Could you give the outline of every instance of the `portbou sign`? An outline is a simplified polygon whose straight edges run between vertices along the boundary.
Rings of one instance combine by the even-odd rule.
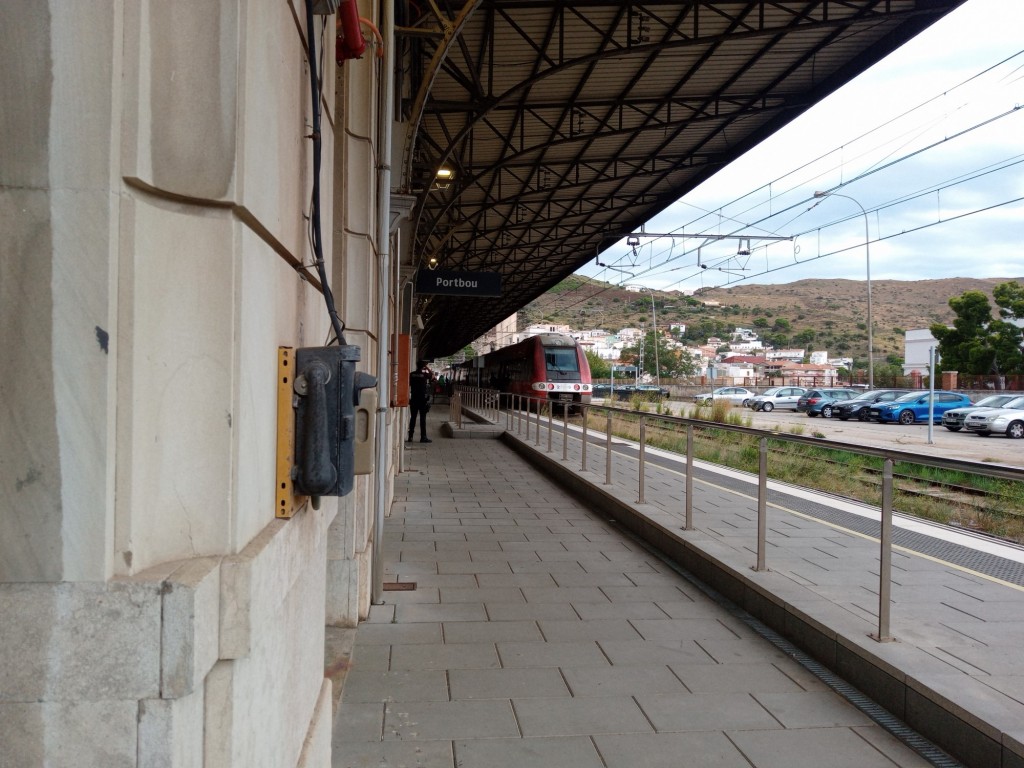
[[[467,296],[494,297],[501,296],[501,274],[491,272],[460,272],[420,269],[417,274],[416,289],[418,294],[433,294]]]

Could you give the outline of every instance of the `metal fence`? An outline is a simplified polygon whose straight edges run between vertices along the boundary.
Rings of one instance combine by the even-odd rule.
[[[893,466],[897,463],[914,464],[1024,484],[1024,470],[1020,469],[863,446],[854,446],[813,437],[764,431],[743,426],[643,412],[603,405],[571,405],[580,411],[579,428],[570,430],[570,404],[519,395],[502,395],[489,389],[463,393],[460,401],[495,423],[504,420],[506,430],[539,447],[544,442],[548,453],[553,452],[554,436],[560,434],[562,462],[567,462],[570,440],[580,440],[581,471],[588,471],[588,448],[603,451],[604,485],[611,485],[616,454],[612,442],[616,420],[636,423],[639,435],[637,459],[618,453],[618,461],[636,462],[637,503],[645,504],[645,485],[649,426],[655,424],[685,435],[685,500],[683,530],[693,530],[693,474],[695,437],[705,430],[717,430],[746,436],[756,441],[758,457],[756,558],[752,566],[756,572],[768,569],[766,540],[768,507],[767,500],[770,439],[774,445],[790,446],[803,444],[882,459],[880,516],[879,597],[877,632],[871,635],[878,641],[890,641],[890,612],[894,482]],[[603,425],[604,443],[591,443],[589,432],[593,423]],[[504,397],[504,412],[500,409]]]

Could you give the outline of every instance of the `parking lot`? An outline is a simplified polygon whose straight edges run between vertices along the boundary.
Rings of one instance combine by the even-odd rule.
[[[826,439],[879,448],[887,448],[949,458],[1024,467],[1024,440],[1009,440],[1003,436],[982,437],[964,432],[952,432],[943,427],[937,420],[932,430],[932,444],[928,443],[928,424],[922,423],[906,426],[899,424],[880,424],[876,422],[843,421],[818,417],[810,418],[804,414],[791,411],[776,410],[769,413],[755,412],[748,408],[737,407],[733,410],[748,420],[751,427],[788,433],[799,428],[803,436],[820,436]],[[693,411],[693,401],[672,400],[668,403],[673,415],[687,415]]]

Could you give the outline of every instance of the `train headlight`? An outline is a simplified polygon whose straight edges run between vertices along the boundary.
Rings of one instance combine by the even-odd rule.
[[[546,387],[550,390],[554,390],[555,389],[555,385],[553,383],[549,383]]]
[[[574,389],[577,391],[579,391],[581,387],[579,386],[581,385],[578,384],[574,385]]]

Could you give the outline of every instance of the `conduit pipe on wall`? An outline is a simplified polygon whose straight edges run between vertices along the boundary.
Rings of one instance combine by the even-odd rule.
[[[387,461],[392,445],[387,428],[387,408],[390,398],[391,373],[388,366],[389,321],[390,316],[389,289],[391,276],[390,257],[391,231],[391,167],[394,88],[394,27],[393,2],[381,2],[383,36],[386,44],[382,46],[385,55],[378,60],[382,73],[378,110],[378,168],[377,213],[379,261],[378,294],[377,365],[380,392],[377,416],[375,515],[372,566],[372,604],[380,604],[383,600],[383,534],[387,493]]]

